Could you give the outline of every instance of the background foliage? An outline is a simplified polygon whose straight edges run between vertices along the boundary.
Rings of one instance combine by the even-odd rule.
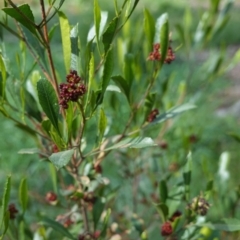
[[[132,131],[145,120],[149,111],[148,106],[158,108],[161,114],[175,106],[184,103],[194,104],[198,107],[189,111],[178,117],[146,130],[147,136],[155,139],[159,147],[155,148],[134,149],[114,151],[106,157],[102,163],[103,172],[101,181],[110,181],[105,190],[98,189],[97,195],[109,198],[108,206],[112,210],[110,223],[117,222],[119,228],[116,233],[120,233],[124,239],[145,239],[143,233],[145,229],[149,239],[161,239],[160,227],[166,217],[163,213],[158,214],[154,203],[166,203],[171,214],[178,210],[185,213],[187,202],[203,192],[212,206],[203,222],[203,228],[198,226],[197,231],[190,228],[185,232],[179,227],[179,239],[200,239],[200,234],[203,239],[236,239],[240,236],[237,231],[239,223],[227,221],[227,225],[216,225],[220,219],[238,219],[240,214],[237,210],[239,197],[238,162],[239,150],[238,123],[236,113],[231,104],[236,100],[231,93],[227,96],[224,90],[237,83],[239,75],[224,74],[226,70],[231,70],[239,59],[239,54],[234,57],[232,53],[236,51],[240,36],[237,31],[238,21],[238,2],[230,8],[232,1],[221,2],[221,7],[224,11],[215,13],[213,7],[217,1],[196,1],[187,8],[187,1],[156,1],[150,4],[146,1],[140,1],[132,17],[119,34],[114,45],[114,64],[113,77],[124,71],[125,76],[129,75],[136,80],[133,84],[132,100],[139,93],[143,92],[152,69],[146,60],[153,44],[147,40],[149,31],[143,28],[147,13],[143,10],[145,6],[155,20],[164,13],[168,12],[171,36],[171,43],[177,59],[169,65],[164,65],[153,91],[153,95],[149,97],[144,110],[135,117]],[[0,147],[1,154],[0,171],[0,179],[3,193],[7,173],[12,173],[10,202],[14,202],[18,208],[24,209],[24,200],[18,202],[19,184],[21,182],[20,192],[25,190],[23,177],[27,178],[28,192],[28,200],[26,213],[24,217],[27,224],[36,231],[40,229],[31,225],[40,221],[40,216],[47,215],[48,219],[55,219],[58,214],[63,214],[61,206],[52,206],[45,202],[46,192],[55,191],[61,195],[54,179],[55,170],[36,154],[27,155],[17,154],[21,149],[36,148],[36,141],[12,122],[1,116]],[[87,153],[104,133],[97,129],[99,116],[106,116],[107,120],[100,124],[111,126],[107,134],[111,136],[123,131],[129,116],[130,107],[125,96],[110,90],[106,92],[101,107],[86,129]],[[94,21],[93,1],[73,1],[64,5],[62,10],[69,18],[70,25],[78,24],[81,49],[80,55],[84,60],[88,32]],[[19,79],[29,71],[32,79],[38,78],[36,70],[41,70],[36,66],[32,70],[32,59],[25,47],[6,31],[2,30],[5,47],[12,73]],[[53,56],[59,82],[64,82],[67,73],[64,60],[61,35],[59,25],[57,25],[51,41]],[[113,3],[99,1],[100,9],[109,12],[109,20],[114,17]],[[204,29],[206,35],[198,42],[194,40],[208,12],[210,14]],[[181,197],[174,201],[172,195],[181,190],[184,185],[190,187],[190,196]],[[100,201],[95,204],[94,222],[100,217],[103,207]],[[221,17],[229,18],[227,24],[220,26],[220,30],[212,28]],[[38,3],[32,0],[31,4],[35,17],[40,19]],[[67,234],[60,231],[60,235],[53,232],[46,234],[46,239],[56,239]],[[71,184],[72,180],[65,172],[60,170],[66,185]],[[87,66],[83,59],[81,63],[83,77]],[[190,183],[184,176],[189,170],[192,174]],[[49,25],[53,26],[59,22],[58,18],[53,18]],[[51,226],[51,222],[42,219],[42,226]],[[72,234],[79,233],[76,226],[69,229]],[[227,160],[228,164],[225,169],[219,162]],[[186,218],[181,218],[178,226],[183,226]],[[22,121],[20,113],[11,113]],[[19,82],[10,83],[10,91],[14,90],[11,86],[15,86]],[[158,101],[153,102],[154,94],[158,96]],[[132,68],[126,73],[126,67],[130,65]],[[191,230],[196,238],[191,237]],[[9,232],[9,239],[14,239]],[[201,219],[197,220],[199,225]]]

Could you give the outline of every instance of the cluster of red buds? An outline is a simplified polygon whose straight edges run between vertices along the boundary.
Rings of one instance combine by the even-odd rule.
[[[161,47],[159,43],[156,43],[155,45],[154,43],[153,50],[149,55],[147,59],[147,60],[156,61],[160,61],[162,57],[160,51]],[[168,49],[166,57],[164,61],[164,63],[170,64],[171,62],[175,60],[175,55],[173,51],[171,46],[169,46]]]
[[[18,209],[17,211],[15,204],[9,204],[8,208],[10,219],[15,219],[16,217],[17,212],[18,214]]]
[[[148,123],[149,122],[153,122],[156,117],[159,113],[160,112],[156,109],[155,109],[151,111],[147,118]]]
[[[60,100],[59,105],[60,105],[65,109],[69,108],[68,107],[68,102],[70,101],[74,102],[78,101],[80,97],[84,95],[86,92],[86,87],[82,82],[81,78],[78,76],[77,71],[71,69],[70,74],[69,73],[66,77],[67,83],[61,83],[59,87],[60,87]]]

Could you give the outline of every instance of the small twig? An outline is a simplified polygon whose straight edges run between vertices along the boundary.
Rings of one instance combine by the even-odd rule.
[[[13,30],[6,25],[4,24],[0,21],[0,25],[2,26],[12,34],[18,38],[19,39],[23,41],[24,43],[26,40],[26,39],[18,34],[18,33]]]
[[[55,89],[57,93],[57,94],[59,98],[59,90],[57,80],[56,73],[53,61],[51,50],[49,43],[48,30],[46,22],[46,14],[45,9],[44,0],[40,0],[40,3],[42,12],[42,16],[44,24],[43,26],[44,36],[45,41],[47,45],[46,47],[48,56],[49,64],[50,62],[50,67],[52,72],[53,80],[53,86]]]
[[[23,37],[23,40],[26,45],[28,48],[30,52],[30,53],[33,57],[39,66],[42,70],[43,73],[47,79],[51,82],[51,78],[50,76],[43,65],[39,59],[39,58],[33,50],[29,43],[28,42],[25,37]],[[17,26],[18,24],[18,28],[22,35],[24,36],[25,35],[24,34],[20,26],[19,25],[18,23]]]

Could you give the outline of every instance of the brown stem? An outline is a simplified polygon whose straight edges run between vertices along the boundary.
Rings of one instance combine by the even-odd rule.
[[[24,42],[26,41],[24,37],[21,36],[16,32],[10,28],[6,25],[4,24],[0,21],[0,25],[2,26],[7,30],[13,35],[15,36]]]
[[[43,25],[44,38],[47,45],[46,47],[47,51],[48,59],[50,64],[51,72],[52,70],[53,82],[53,86],[55,89],[57,93],[57,94],[59,98],[59,92],[57,80],[56,73],[53,61],[51,50],[49,42],[48,31],[46,20],[46,14],[45,9],[44,0],[40,0],[41,10],[42,11]]]
[[[25,43],[28,48],[30,52],[30,53],[38,64],[40,68],[41,68],[43,73],[48,80],[51,81],[51,78],[47,71],[44,67],[40,60],[39,61],[39,57],[37,56],[28,42],[25,37],[22,37],[23,42]],[[19,31],[21,32],[22,36],[24,36],[24,34],[19,24],[17,24],[18,26]]]
[[[83,200],[81,200],[81,210],[84,224],[85,230],[86,232],[90,232],[89,222],[88,220],[88,216],[86,208],[87,207],[83,205],[85,204]]]

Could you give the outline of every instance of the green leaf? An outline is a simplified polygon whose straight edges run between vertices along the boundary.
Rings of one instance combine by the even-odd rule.
[[[103,100],[104,94],[110,81],[112,72],[113,72],[114,61],[113,52],[114,51],[110,50],[108,52],[104,66],[104,69],[102,78],[101,87],[101,91],[99,95],[98,96],[97,101],[97,105],[101,104]]]
[[[235,67],[240,61],[240,49],[238,49],[235,53],[226,69],[225,71],[224,69],[224,72],[228,71]]]
[[[126,96],[128,100],[128,102],[130,101],[129,96],[130,98],[130,89],[131,89],[127,81],[122,76],[118,75],[117,76],[113,76],[112,79],[121,90]]]
[[[138,3],[140,0],[135,0],[132,8],[128,16],[127,16],[126,20],[124,24],[126,23],[126,22],[131,16]],[[127,2],[129,2],[128,0]],[[126,2],[126,1],[125,0],[125,2]]]
[[[61,34],[62,42],[63,52],[65,67],[67,73],[68,73],[70,69],[71,57],[71,48],[70,33],[70,29],[69,22],[66,16],[63,12],[59,11],[58,12],[59,19],[60,25]]]
[[[25,236],[26,238],[25,228],[24,221],[21,221],[19,225],[19,231],[18,232],[19,236],[19,240],[25,240],[26,239]]]
[[[32,52],[33,50],[38,57],[39,55],[39,57],[44,65],[44,66],[47,70],[48,66],[46,62],[45,53],[45,51],[40,42],[35,36],[25,28],[22,28],[24,35],[29,45],[31,45]]]
[[[149,51],[151,51],[153,46],[155,33],[155,23],[154,19],[148,10],[148,9],[145,8],[144,11],[144,27],[145,35],[147,39],[149,48]]]
[[[151,138],[147,137],[143,138],[144,137],[138,137],[134,138],[127,138],[114,145],[113,146],[106,149],[105,150],[105,151],[114,149],[127,148],[142,148],[155,146],[157,145]]]
[[[217,223],[202,223],[196,224],[196,226],[201,227],[205,227],[209,228],[213,230],[218,230],[222,231],[231,232],[240,231],[240,221],[239,219],[231,218],[225,219],[224,218],[221,222]]]
[[[19,189],[19,201],[23,211],[23,213],[26,211],[28,202],[28,190],[26,178],[23,178],[21,181]]]
[[[100,111],[98,125],[99,138],[99,142],[101,142],[102,138],[104,135],[105,130],[107,126],[107,118],[105,114],[103,109],[101,107]]]
[[[40,112],[38,108],[38,104],[35,100],[33,96],[27,91],[24,91],[25,100],[24,98],[25,104],[25,109],[28,114],[34,118],[39,122],[43,121],[42,120],[42,117]]]
[[[212,180],[208,181],[206,188],[206,191],[212,191],[213,190],[214,182],[215,181]]]
[[[23,4],[19,6],[18,5],[17,9],[11,7],[3,8],[2,9],[5,13],[13,18],[18,22],[22,24],[24,26],[30,31],[34,34],[36,34],[36,30],[34,26],[35,22],[33,14],[31,9],[29,5],[27,4]]]
[[[39,100],[40,104],[43,109],[43,110],[57,131],[59,135],[60,137],[61,135],[61,134],[59,130],[58,122],[59,106],[57,97],[55,91],[53,87],[49,81],[45,79],[40,79],[37,84],[37,88]]]
[[[227,15],[223,17],[219,17],[219,18],[213,28],[213,33],[212,33],[215,38],[217,34],[218,35],[222,30],[224,30],[225,27],[229,21],[231,17],[230,15]]]
[[[94,20],[95,30],[96,34],[97,42],[99,41],[99,32],[100,28],[101,16],[101,12],[98,2],[98,0],[94,0]]]
[[[191,176],[192,168],[192,164],[191,153],[189,153],[186,165],[185,164],[185,168],[183,174],[184,184],[189,186],[191,182]]]
[[[230,136],[235,140],[240,143],[240,135],[239,135],[235,133],[232,132],[227,134]]]
[[[73,237],[73,236],[64,226],[57,222],[46,217],[43,217],[41,221],[42,224],[46,226],[50,227],[57,232],[70,239],[74,240],[77,239]]]
[[[114,38],[117,28],[118,24],[119,16],[116,17],[111,21],[106,30],[103,34],[102,39],[102,40],[104,47],[105,54],[107,54],[108,50],[109,50],[112,42]]]
[[[6,233],[8,229],[10,217],[10,212],[8,211],[6,211],[4,218],[4,226],[3,235],[2,235],[3,237]]]
[[[183,25],[177,24],[176,23],[175,27],[180,38],[181,43],[184,44],[185,44],[186,41],[185,40],[184,30],[182,26]]]
[[[0,96],[4,99],[5,94],[5,90],[6,84],[7,74],[5,66],[3,59],[3,57],[1,53],[0,55],[0,70],[1,74],[0,83]]]
[[[135,79],[133,69],[133,63],[134,59],[133,55],[129,53],[130,54],[125,54],[124,63],[124,68],[123,66],[124,73],[124,77],[128,83],[128,84],[130,88],[134,79]]]
[[[54,25],[50,28],[49,33],[49,40],[51,41],[53,37],[55,34],[55,32],[59,24],[58,23],[54,23],[56,24],[52,24]]]
[[[65,110],[66,114],[66,120],[68,136],[68,140],[71,139],[72,133],[72,127],[74,116],[74,111],[72,102],[71,102],[67,105],[69,106],[68,109]]]
[[[196,108],[196,106],[192,104],[187,103],[176,107],[174,107],[166,112],[166,113],[160,115],[152,122],[148,124],[151,125],[152,125],[161,123],[171,118],[178,116],[180,114],[181,114],[186,111]]]
[[[166,13],[162,15],[159,20],[160,26],[160,33],[161,55],[161,64],[163,64],[165,59],[167,55],[168,50],[169,36],[169,29],[168,18],[168,14]]]
[[[94,57],[93,53],[91,53],[91,57],[89,63],[89,77],[87,90],[87,94],[85,108],[84,108],[86,112],[87,105],[88,106],[90,104],[91,92],[94,88],[95,87],[94,84],[95,83],[94,80],[95,71],[94,62]],[[95,100],[94,103],[95,105]]]
[[[187,161],[184,167],[183,176],[185,191],[185,197],[188,202],[190,199],[190,188],[192,172],[192,162],[191,153],[190,151],[187,157]]]
[[[0,228],[3,225],[5,217],[6,212],[8,208],[8,204],[10,196],[11,186],[11,176],[8,176],[8,177],[5,184],[4,189],[2,201],[0,216]],[[5,228],[6,230],[6,225]]]
[[[165,203],[168,197],[168,190],[167,186],[166,181],[162,180],[161,182],[160,180],[159,187],[160,199],[161,203]]]
[[[79,55],[78,40],[78,24],[77,24],[71,29],[70,33],[71,49],[71,61],[70,68],[73,70],[77,70],[75,71],[79,72]]]
[[[214,14],[218,13],[219,6],[220,0],[212,0],[210,1],[211,5],[211,10]]]
[[[104,92],[105,92],[108,85],[110,81],[112,72],[113,72],[114,60],[113,52],[114,51],[110,50],[107,55],[106,60],[104,66],[104,70],[102,80],[102,86],[101,91],[102,89],[102,94],[104,94]]]
[[[103,223],[103,228],[100,235],[101,238],[105,238],[106,236],[107,229],[108,225],[108,223],[111,213],[111,209],[108,209],[105,216]]]
[[[58,193],[59,189],[58,188],[57,172],[53,164],[49,164],[49,168],[50,174],[52,181],[53,187],[53,191],[56,193]]]
[[[49,159],[53,164],[56,168],[58,170],[63,167],[66,166],[71,159],[72,156],[74,152],[74,149],[72,149],[70,150],[63,151],[61,152],[53,153],[49,158]]]
[[[94,202],[93,212],[92,210],[93,218],[94,230],[98,229],[97,228],[98,223],[100,219],[102,213],[104,209],[105,203],[104,204],[103,199],[99,198],[98,197],[95,203]]]
[[[157,208],[157,210],[161,218],[162,222],[165,222],[167,220],[169,212],[168,206],[163,203],[161,203],[156,205],[154,204]]]
[[[30,148],[28,149],[22,149],[18,151],[18,154],[39,154],[42,152],[37,148]]]

